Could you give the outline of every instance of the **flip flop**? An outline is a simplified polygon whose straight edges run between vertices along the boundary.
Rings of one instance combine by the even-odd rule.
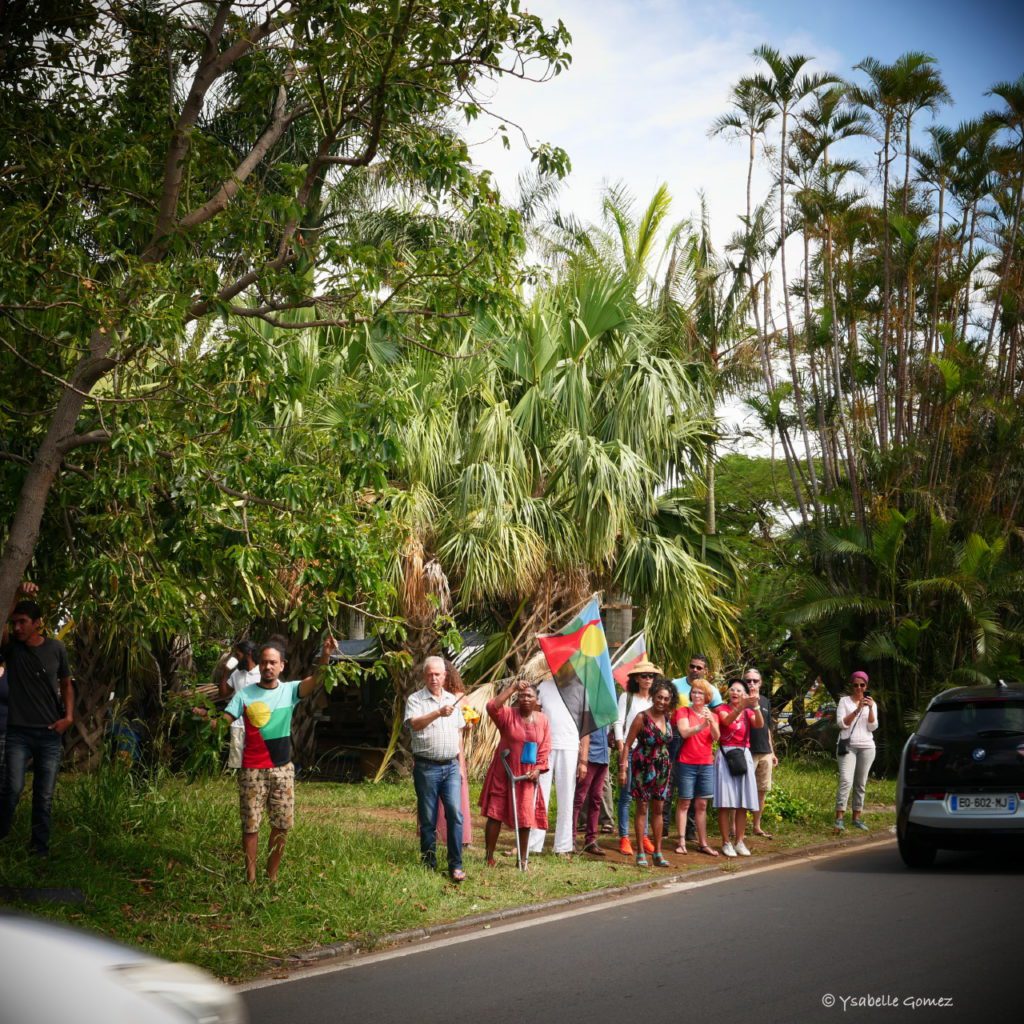
[[[450,873],[450,877],[453,883],[459,884],[465,881],[467,876],[464,870],[460,869],[455,869]]]
[[[703,845],[698,847],[698,852],[710,856],[715,857],[719,856],[718,851],[707,845]]]
[[[773,839],[773,835],[763,831],[753,831],[753,835],[770,840]]]
[[[688,851],[684,846],[676,845],[674,853],[681,855],[687,855]]]

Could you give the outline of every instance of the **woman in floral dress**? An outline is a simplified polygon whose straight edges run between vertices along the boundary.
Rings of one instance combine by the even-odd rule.
[[[670,763],[669,744],[672,734],[669,715],[678,703],[678,693],[673,685],[665,679],[659,679],[651,687],[649,695],[652,702],[651,708],[638,715],[634,720],[624,744],[627,750],[637,741],[631,755],[630,769],[632,776],[631,796],[636,802],[635,826],[638,852],[636,862],[638,866],[646,867],[648,863],[643,848],[643,838],[647,829],[648,809],[652,818],[653,862],[656,867],[671,867],[662,854],[663,823],[662,818],[664,803],[670,791]],[[620,766],[620,784],[625,784],[627,767],[624,761]]]

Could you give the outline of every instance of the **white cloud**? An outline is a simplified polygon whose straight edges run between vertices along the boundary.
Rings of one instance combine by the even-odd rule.
[[[743,210],[746,180],[745,146],[706,138],[711,121],[727,109],[731,85],[756,66],[750,51],[765,40],[785,51],[814,54],[816,69],[841,68],[842,62],[835,52],[799,32],[773,41],[759,12],[727,1],[711,5],[665,0],[625,4],[611,0],[535,0],[529,9],[550,23],[561,17],[573,35],[573,62],[568,71],[543,85],[507,80],[494,89],[493,109],[522,126],[532,142],[547,141],[567,149],[574,169],[562,193],[561,206],[586,220],[597,219],[602,183],[623,180],[640,202],[645,202],[663,180],[669,184],[678,218],[694,213],[699,207],[698,192],[706,193],[716,242],[722,246],[737,226],[735,217]],[[474,160],[492,169],[501,188],[511,193],[518,173],[530,164],[520,144],[507,153],[496,139],[474,147]],[[757,189],[767,189],[768,173],[760,169]],[[475,138],[482,139],[494,126],[484,123]]]

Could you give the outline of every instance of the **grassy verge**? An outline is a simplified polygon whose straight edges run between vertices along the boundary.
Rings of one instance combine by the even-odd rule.
[[[460,888],[418,866],[412,783],[350,785],[304,782],[297,787],[297,824],[290,836],[279,883],[244,884],[239,842],[236,786],[229,777],[194,782],[172,777],[152,781],[113,766],[91,776],[65,776],[58,783],[52,856],[38,863],[26,853],[30,797],[25,792],[13,832],[0,856],[0,885],[16,887],[77,887],[85,893],[85,905],[42,904],[21,908],[87,927],[169,959],[194,962],[227,979],[242,979],[270,970],[293,950],[351,939],[369,945],[390,932],[453,920],[469,915],[627,883],[652,876],[616,853],[612,837],[601,837],[609,855],[605,859],[533,857],[529,874],[516,872],[513,857],[500,857],[496,870],[482,867],[483,822],[474,818],[476,845],[465,852],[469,880]],[[835,781],[834,762],[822,761],[782,765],[764,822],[776,839],[750,842],[754,855],[809,845],[830,839]],[[866,818],[876,830],[892,824],[893,782],[871,780]],[[693,854],[669,857],[677,871],[725,864],[724,860]],[[499,849],[511,849],[510,832],[503,830]]]

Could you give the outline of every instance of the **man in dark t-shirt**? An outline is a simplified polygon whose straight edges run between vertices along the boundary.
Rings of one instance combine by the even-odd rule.
[[[7,837],[24,786],[28,760],[33,764],[33,786],[31,850],[42,857],[49,853],[51,805],[61,758],[63,734],[72,723],[73,693],[67,654],[63,644],[43,635],[41,610],[33,600],[20,600],[14,605],[10,617],[10,631],[4,629],[0,645],[8,685],[9,699],[6,738],[6,770],[4,791],[0,800],[0,839]],[[24,583],[18,593],[35,594],[36,587]]]
[[[773,768],[778,765],[772,732],[770,699],[761,692],[762,682],[760,671],[756,668],[750,668],[744,672],[744,682],[748,685],[750,695],[758,698],[764,724],[761,728],[750,728],[750,748],[752,757],[755,763],[755,776],[758,794],[758,810],[752,813],[752,833],[762,838],[771,839],[771,835],[762,828],[762,817],[768,792],[771,788]]]

